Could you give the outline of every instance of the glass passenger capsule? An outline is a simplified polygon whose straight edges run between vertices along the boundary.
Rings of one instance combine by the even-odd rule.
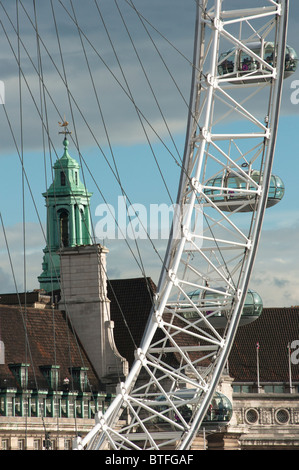
[[[208,411],[203,420],[203,424],[210,424],[227,423],[232,419],[233,410],[231,401],[222,393],[216,392],[214,395],[209,407]],[[195,389],[183,388],[185,389],[180,389],[174,392],[171,399],[178,409],[178,413],[177,415],[170,417],[178,422],[184,420],[188,423],[196,410],[198,401],[198,397],[195,393]],[[157,409],[161,414],[166,411],[169,405],[164,396],[159,396],[157,399],[158,404]],[[159,423],[159,418],[156,418],[156,423]],[[188,401],[188,403],[184,402]]]
[[[209,187],[215,187],[215,189],[207,188],[203,191],[221,210],[229,212],[236,210],[243,212],[249,212],[255,210],[255,195],[243,194],[237,190],[253,190],[257,189],[250,185],[242,178],[234,173],[227,173],[223,176],[218,176],[207,181],[206,186]],[[271,175],[267,203],[267,208],[272,207],[282,200],[285,192],[284,184],[280,177],[276,175]],[[250,173],[250,177],[257,183],[261,182],[260,172],[255,170]]]
[[[221,54],[219,58],[218,69],[219,76],[226,76],[232,78],[231,83],[235,83],[238,84],[246,82],[245,77],[250,78],[250,82],[260,82],[267,81],[268,79],[267,75],[271,74],[271,69],[259,61],[257,57],[255,57],[244,50],[237,48],[233,48]],[[272,67],[275,65],[274,60],[275,54],[273,42],[264,42],[263,47],[261,42],[244,44],[245,46],[253,52],[257,56]],[[296,71],[298,63],[298,58],[294,49],[287,45],[285,55],[285,63],[284,78],[288,77]],[[236,78],[243,78],[243,80],[236,80]],[[254,80],[255,75],[258,79]]]
[[[203,423],[226,423],[230,421],[232,417],[233,411],[232,404],[228,398],[224,395],[218,392],[216,392],[210,404],[208,411],[203,420]]]
[[[200,311],[205,314],[206,317],[209,321],[216,329],[225,327],[226,323],[226,319],[231,309],[232,305],[230,298],[221,293],[217,294],[212,292],[203,292],[198,289],[189,293],[188,296]],[[259,294],[252,290],[248,290],[247,293],[240,320],[240,326],[253,322],[261,315],[263,308],[263,303]],[[199,314],[191,304],[189,306],[185,304],[178,310],[184,318],[190,321],[195,321],[199,319]],[[218,289],[220,292],[222,289]]]

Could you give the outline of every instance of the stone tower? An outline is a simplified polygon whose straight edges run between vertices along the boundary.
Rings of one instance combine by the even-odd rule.
[[[111,319],[110,312],[110,301],[107,296],[106,256],[108,252],[107,248],[96,244],[87,246],[66,247],[61,250],[61,299],[59,303],[59,309],[67,313],[78,336],[101,381],[107,386],[106,390],[115,393],[116,386],[128,373],[128,363],[125,358],[120,355],[114,341],[114,323]]]
[[[66,137],[67,132],[65,132],[65,137],[63,142],[64,150],[63,156],[57,160],[53,167],[54,171],[54,179],[48,190],[42,195],[45,197],[47,212],[47,244],[44,250],[42,267],[43,271],[38,278],[40,284],[40,288],[47,292],[51,292],[60,289],[60,252],[63,247],[73,247],[83,245],[87,245],[92,244],[90,214],[90,194],[80,180],[79,172],[80,167],[76,160],[70,157],[68,150],[69,142]]]

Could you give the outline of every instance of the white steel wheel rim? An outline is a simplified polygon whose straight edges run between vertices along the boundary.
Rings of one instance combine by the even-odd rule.
[[[267,199],[276,139],[283,75],[283,61],[285,46],[288,2],[265,1],[263,7],[224,13],[221,0],[202,0],[198,8],[195,56],[199,66],[193,77],[190,120],[188,127],[185,156],[178,195],[177,214],[157,292],[156,303],[149,320],[133,366],[126,381],[120,385],[119,392],[105,415],[98,414],[95,428],[79,443],[79,448],[100,449],[164,449],[170,446],[181,449],[190,448],[204,418],[226,363],[240,319],[257,250]],[[277,49],[277,64],[268,69],[263,60],[259,61],[264,81],[257,84],[257,75],[242,75],[242,85],[233,83],[235,78],[218,76],[218,62],[222,39],[248,50],[249,41],[240,36],[247,24],[255,35],[273,35]],[[239,176],[248,186],[238,191],[238,197],[248,196],[257,202],[255,210],[246,214],[247,225],[239,206],[228,215],[209,194],[212,188],[208,184],[210,177],[228,170]],[[231,119],[232,133],[217,133],[220,104],[228,106],[228,115],[235,113],[241,116],[249,130],[236,132]],[[249,93],[248,89],[266,94],[265,123],[249,108],[247,100],[237,100],[234,96],[238,92]],[[193,302],[189,294],[196,289],[223,297],[219,305],[212,306],[203,299],[200,305]],[[222,331],[213,327],[212,318],[225,308],[227,317]],[[251,177],[249,171],[242,166],[245,162],[259,170],[263,177],[258,184]],[[202,233],[193,232],[194,213],[202,217]],[[192,399],[184,399],[176,391],[184,387],[194,390]],[[186,309],[193,310],[198,316],[196,321],[190,321],[182,316]],[[187,404],[193,409],[193,417],[187,421],[182,410]],[[121,427],[117,427],[119,418],[126,413],[130,414],[130,420]],[[235,194],[235,187],[219,187],[219,191]],[[239,25],[239,35],[235,38],[228,29]],[[266,25],[254,30],[255,21]],[[158,419],[160,426],[154,425]],[[175,356],[176,364],[171,361]]]

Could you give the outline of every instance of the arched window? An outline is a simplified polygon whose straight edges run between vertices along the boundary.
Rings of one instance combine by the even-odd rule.
[[[69,216],[68,211],[64,210],[60,212],[59,223],[60,221],[60,245],[64,247],[70,246],[69,245]]]

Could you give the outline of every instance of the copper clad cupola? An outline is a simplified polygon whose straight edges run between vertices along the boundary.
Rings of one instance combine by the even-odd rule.
[[[40,284],[40,288],[48,292],[60,289],[60,251],[62,248],[86,245],[92,244],[91,230],[90,209],[90,198],[92,194],[88,192],[80,179],[80,166],[76,160],[69,155],[69,142],[67,138],[68,132],[65,127],[63,144],[64,148],[64,152],[61,158],[56,161],[53,167],[54,171],[54,180],[48,189],[43,195],[45,199],[47,211],[47,243],[44,252],[42,267],[43,271],[38,278]]]

